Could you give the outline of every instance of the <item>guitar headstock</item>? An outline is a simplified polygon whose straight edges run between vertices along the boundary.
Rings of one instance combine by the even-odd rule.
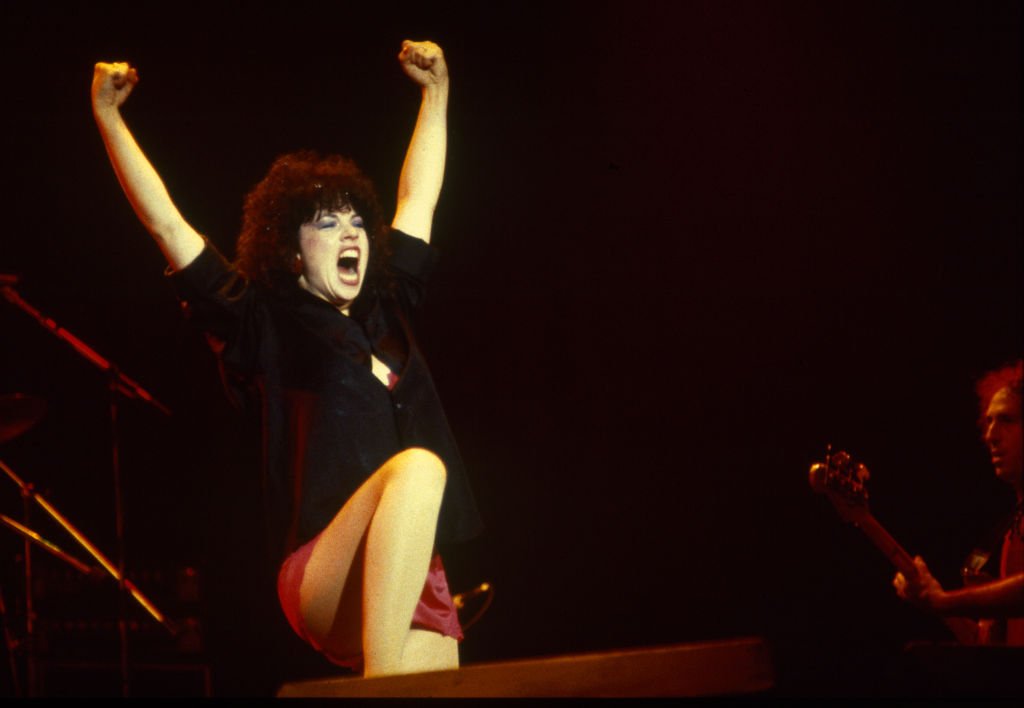
[[[849,454],[843,451],[832,452],[830,445],[824,461],[812,464],[809,475],[810,485],[815,492],[826,494],[842,518],[848,522],[857,523],[869,516],[867,482],[870,477],[870,472],[864,464],[854,461]]]

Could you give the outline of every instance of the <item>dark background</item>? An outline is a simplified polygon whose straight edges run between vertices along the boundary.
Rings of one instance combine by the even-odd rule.
[[[419,98],[395,60],[402,38],[434,39],[445,49],[452,77],[447,178],[434,225],[443,260],[425,314],[423,342],[473,480],[488,532],[445,556],[454,592],[492,582],[494,602],[462,643],[463,663],[757,636],[770,642],[782,693],[808,695],[882,692],[907,640],[945,640],[942,627],[893,596],[889,562],[807,485],[807,471],[831,442],[871,467],[871,512],[912,552],[924,555],[940,580],[955,586],[961,561],[1006,502],[974,429],[973,379],[1022,351],[1020,4],[1015,2],[655,2],[387,3],[378,9],[342,2],[18,2],[2,7],[4,210],[0,271],[20,275],[19,295],[115,363],[174,412],[169,418],[139,401],[118,399],[126,568],[168,614],[201,618],[204,652],[183,658],[210,666],[214,695],[271,695],[285,680],[338,673],[284,627],[262,559],[256,453],[248,427],[228,408],[206,342],[182,322],[157,249],[135,219],[112,174],[89,110],[92,63],[128,59],[142,75],[124,114],[188,220],[231,256],[243,196],[280,151],[306,147],[352,155],[376,181],[388,211]],[[47,414],[33,429],[0,447],[0,456],[111,558],[117,555],[110,407],[105,375],[20,310],[0,301],[0,390],[43,397]],[[115,658],[113,581],[63,596],[56,591],[84,582],[58,560],[33,552],[49,657]],[[24,633],[21,537],[4,531],[0,560],[11,631]],[[148,661],[170,641],[133,605],[132,661]],[[47,693],[83,693],[89,673],[50,670]],[[69,553],[88,558],[38,507],[30,524]],[[200,573],[198,602],[173,589],[184,567]],[[3,483],[0,513],[23,518],[16,486]]]

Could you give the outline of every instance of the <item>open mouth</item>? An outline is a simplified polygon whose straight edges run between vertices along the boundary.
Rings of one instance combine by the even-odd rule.
[[[357,250],[353,249],[347,249],[338,260],[337,264],[339,276],[344,283],[352,285],[358,284],[359,280],[359,273],[358,269],[359,263],[359,254]]]

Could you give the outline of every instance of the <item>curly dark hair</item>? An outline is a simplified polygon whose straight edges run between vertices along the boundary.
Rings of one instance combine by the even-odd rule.
[[[301,150],[277,156],[265,177],[245,196],[242,228],[237,242],[236,265],[241,273],[252,280],[270,287],[296,280],[295,257],[299,250],[298,236],[301,225],[310,221],[321,211],[350,207],[363,218],[370,245],[370,256],[363,291],[380,285],[383,281],[383,266],[389,254],[389,230],[384,221],[374,186],[353,161],[338,155],[322,156],[313,150]]]
[[[1008,388],[1014,394],[1019,402],[1022,397],[1022,371],[1024,360],[1019,359],[990,371],[981,376],[975,386],[979,407],[979,416],[977,422],[980,429],[984,430],[986,413],[993,396],[1001,390]]]

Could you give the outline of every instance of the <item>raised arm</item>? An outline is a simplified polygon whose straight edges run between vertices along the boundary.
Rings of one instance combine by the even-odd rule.
[[[440,194],[444,174],[447,140],[447,107],[449,84],[447,67],[441,48],[432,42],[413,42],[406,40],[398,57],[404,71],[422,90],[422,99],[412,138],[405,157],[399,181],[396,213],[392,223],[392,227],[429,242],[434,211]]]
[[[171,199],[162,180],[138,145],[123,119],[120,109],[138,81],[137,71],[125,63],[96,63],[92,86],[92,104],[94,116],[112,165],[120,183],[137,216],[156,241],[172,267],[178,270],[189,264],[202,251],[204,240],[183,218]]]

